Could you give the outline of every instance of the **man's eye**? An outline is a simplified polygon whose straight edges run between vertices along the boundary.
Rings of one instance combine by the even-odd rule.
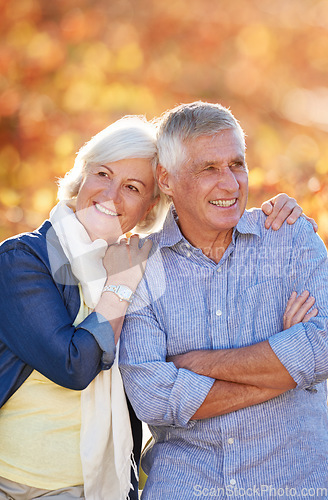
[[[246,170],[244,169],[246,168],[244,163],[236,162],[238,163],[233,163],[231,166],[232,169]]]

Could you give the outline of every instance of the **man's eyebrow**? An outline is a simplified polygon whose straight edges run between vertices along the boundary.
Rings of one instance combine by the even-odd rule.
[[[141,184],[145,187],[146,187],[145,183],[142,180],[133,178],[129,178],[126,180],[130,182],[132,181],[137,182]],[[112,174],[114,174],[113,170],[108,166],[106,165],[101,164],[102,167],[107,169]]]
[[[216,160],[204,160],[198,164],[199,166],[204,167],[214,165],[220,165],[221,162]],[[230,159],[228,161],[229,164],[235,162],[240,162],[244,163],[245,161],[245,156],[243,155],[239,155],[234,157],[233,157]]]

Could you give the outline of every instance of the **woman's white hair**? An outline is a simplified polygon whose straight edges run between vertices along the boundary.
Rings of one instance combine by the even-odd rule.
[[[130,158],[144,158],[150,160],[155,180],[155,188],[153,196],[155,198],[159,195],[159,201],[149,213],[144,220],[137,225],[136,230],[147,233],[164,217],[166,209],[166,203],[165,198],[161,195],[157,186],[155,174],[157,163],[156,126],[148,121],[142,116],[136,116],[130,115],[122,118],[113,123],[101,131],[84,144],[78,152],[72,169],[66,173],[64,177],[58,180],[58,191],[57,196],[59,200],[67,200],[76,198],[78,194],[81,184],[88,167],[94,164],[104,164]]]

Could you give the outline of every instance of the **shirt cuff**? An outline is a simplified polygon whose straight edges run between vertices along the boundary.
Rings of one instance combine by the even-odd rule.
[[[274,335],[269,338],[269,343],[274,352],[296,383],[299,388],[304,389],[311,387],[313,385],[314,371],[314,357],[312,347],[308,339],[303,327],[298,324],[288,329]]]
[[[173,416],[166,416],[164,419],[173,420],[174,424],[183,427],[192,427],[197,422],[190,420],[202,404],[209,392],[215,380],[206,376],[200,375],[185,369],[178,369],[178,376],[175,382],[169,399],[174,402],[173,407]]]
[[[114,361],[116,352],[116,348],[113,330],[108,320],[103,316],[99,313],[93,312],[85,319],[79,324],[79,328],[86,330],[94,337],[100,348],[103,352],[102,359],[102,370],[110,369]]]

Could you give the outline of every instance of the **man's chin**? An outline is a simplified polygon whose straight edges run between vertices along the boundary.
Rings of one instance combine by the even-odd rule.
[[[234,228],[238,223],[241,218],[241,216],[239,212],[238,214],[222,217],[222,216],[217,219],[215,225],[218,231],[227,231]]]

